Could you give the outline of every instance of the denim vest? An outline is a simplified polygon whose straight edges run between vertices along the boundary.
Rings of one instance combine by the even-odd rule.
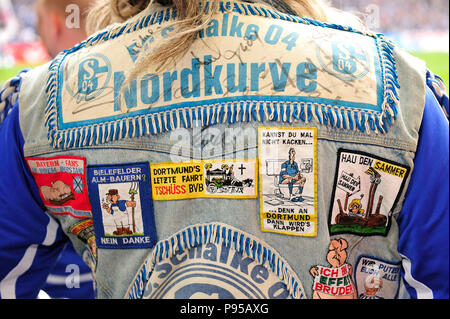
[[[127,72],[139,61],[142,50],[151,50],[175,29],[170,23],[177,15],[172,8],[156,7],[146,11],[124,24],[111,26],[70,50],[61,53],[51,64],[37,68],[23,76],[20,98],[20,123],[25,141],[24,153],[49,215],[56,218],[78,252],[93,269],[98,298],[409,298],[400,274],[402,256],[397,251],[399,233],[397,223],[413,166],[424,102],[424,65],[394,46],[384,36],[280,13],[267,6],[236,2],[221,2],[218,13],[196,37],[194,44],[180,61],[161,72],[142,70],[127,82]]]

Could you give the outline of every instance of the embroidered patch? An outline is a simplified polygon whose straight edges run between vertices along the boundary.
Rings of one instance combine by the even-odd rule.
[[[347,254],[348,242],[343,238],[331,240],[326,258],[329,264],[329,266],[318,265],[311,267],[309,272],[314,279],[312,290],[313,290],[313,299],[357,299],[357,292],[352,277],[352,271],[353,267],[347,263],[348,252]]]
[[[89,195],[91,199],[96,240],[98,248],[144,248],[153,247],[156,242],[156,231],[151,191],[149,163],[139,163],[135,164],[106,165],[98,166],[88,166]]]
[[[253,4],[221,1],[209,24],[197,34],[198,40],[192,47],[192,52],[181,59],[173,68],[162,74],[141,72],[127,83],[125,74],[135,66],[141,52],[152,49],[177,30],[171,24],[179,14],[170,7],[94,35],[74,48],[59,55],[51,66],[47,86],[49,95],[46,116],[50,142],[54,147],[63,148],[100,144],[125,138],[160,133],[182,127],[192,127],[197,120],[207,126],[225,122],[274,121],[316,121],[320,124],[348,130],[373,131],[385,133],[396,117],[399,87],[392,44],[381,35],[356,30],[333,24],[327,24],[281,13]],[[212,7],[206,2],[204,11]]]
[[[69,228],[69,232],[75,235],[83,242],[88,246],[93,258],[94,263],[90,263],[94,270],[96,266],[97,256],[97,247],[95,237],[94,227],[92,219],[85,219],[73,225]]]
[[[125,298],[132,299],[164,299],[217,298],[224,299],[301,299],[306,298],[301,282],[287,262],[272,248],[260,240],[246,233],[227,225],[216,223],[189,226],[169,238],[158,243],[153,251],[144,262],[126,293]]]
[[[91,208],[87,190],[86,175],[86,159],[82,157],[64,156],[45,158],[30,157],[26,158],[29,167],[39,189],[40,196],[49,213],[57,215],[69,215],[75,218],[83,219],[92,217]]]
[[[329,217],[329,226],[330,234],[348,233],[365,236],[370,235],[386,235],[389,229],[392,210],[396,204],[409,174],[409,168],[404,165],[361,152],[342,150],[338,151],[338,160],[331,206]]]
[[[316,157],[316,142],[317,136],[315,128],[291,128],[259,127],[258,136],[260,179],[260,208],[261,230],[297,236],[317,236],[317,197],[316,168],[317,164]]]
[[[205,160],[207,161],[172,163],[151,163],[152,192],[154,200],[172,200],[192,198],[257,198],[257,169],[256,160]]]
[[[390,263],[372,257],[364,256],[360,256],[355,271],[355,282],[357,289],[359,299],[397,299],[401,275],[401,263]]]

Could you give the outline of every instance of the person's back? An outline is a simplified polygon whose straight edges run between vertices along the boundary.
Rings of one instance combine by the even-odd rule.
[[[437,147],[429,143],[430,117],[441,143],[449,143],[443,134],[449,125],[425,84],[426,67],[378,34],[295,16],[290,2],[275,2],[276,9],[263,3],[233,2],[203,3],[197,11],[197,3],[174,1],[179,10],[154,4],[124,23],[109,26],[74,48],[59,55],[51,64],[22,75],[19,103],[4,120],[2,133],[7,139],[7,127],[15,126],[17,145],[4,146],[8,154],[23,146],[24,166],[21,171],[11,163],[10,176],[21,175],[28,200],[27,212],[18,209],[23,218],[33,220],[35,233],[47,230],[38,246],[35,259],[50,252],[68,237],[92,264],[99,298],[373,298],[448,297],[448,287],[442,281],[439,264],[448,257],[448,230],[444,224],[421,225],[423,231],[429,231],[429,243],[420,242],[417,225],[423,218],[423,207],[433,195],[434,209],[428,213],[430,221],[447,220],[448,199],[434,193],[417,198],[424,178],[422,170],[429,157],[421,148]],[[280,165],[288,161],[291,148],[295,151],[295,163],[305,181],[300,193],[304,201],[294,201],[279,181]],[[16,260],[6,257],[0,277],[1,297],[20,297],[33,294],[34,288],[24,291],[17,284],[29,272],[14,272]],[[179,17],[196,17],[193,13],[204,12],[205,23],[172,24]],[[436,175],[427,181],[434,191],[449,176]],[[445,161],[434,164],[448,169],[448,152],[440,152]],[[422,257],[439,244],[433,261]],[[6,209],[13,204],[1,197]]]

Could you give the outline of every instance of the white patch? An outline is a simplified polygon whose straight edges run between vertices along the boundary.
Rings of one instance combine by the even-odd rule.
[[[332,199],[332,205],[329,220],[330,234],[348,233],[366,236],[371,235],[386,235],[389,229],[392,211],[409,173],[409,168],[403,165],[360,152],[340,150],[338,154],[338,159],[334,193]]]
[[[258,140],[259,150],[260,184],[260,214],[262,231],[273,232],[297,236],[317,236],[317,200],[316,195],[317,191],[316,174],[316,128],[294,128],[260,127]]]

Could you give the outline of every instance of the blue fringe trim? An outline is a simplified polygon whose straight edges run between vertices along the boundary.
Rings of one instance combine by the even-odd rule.
[[[272,248],[266,245],[256,238],[228,225],[217,223],[209,223],[190,226],[182,230],[168,239],[158,242],[154,248],[152,253],[145,261],[140,270],[134,279],[124,298],[142,298],[145,287],[156,265],[161,262],[185,251],[196,247],[200,245],[205,245],[211,243],[219,245],[223,245],[231,248],[247,257],[249,257],[273,273],[279,279],[285,283],[292,299],[305,299],[306,295],[302,285],[295,273],[285,260]]]
[[[177,15],[175,8],[168,8],[158,11],[134,21],[120,25],[110,30],[100,32],[73,48],[60,53],[50,65],[46,88],[48,99],[45,111],[45,124],[48,129],[48,139],[54,148],[66,149],[75,147],[92,146],[122,139],[158,134],[180,128],[190,128],[199,123],[204,126],[225,123],[260,121],[274,121],[292,123],[300,121],[308,123],[313,120],[320,124],[347,130],[359,131],[368,134],[386,134],[397,118],[400,87],[396,67],[396,62],[393,55],[394,45],[381,34],[359,31],[347,26],[324,23],[309,19],[283,13],[254,4],[228,1],[220,1],[219,12],[234,12],[244,15],[250,15],[283,20],[309,25],[357,33],[374,38],[378,48],[383,82],[383,100],[381,112],[364,111],[333,105],[317,104],[301,102],[246,101],[229,103],[225,102],[218,104],[186,107],[175,110],[155,112],[140,116],[69,130],[59,130],[57,124],[58,73],[63,60],[70,54],[83,48],[92,46],[153,25],[176,19]],[[209,1],[200,4],[206,12],[210,9]]]

